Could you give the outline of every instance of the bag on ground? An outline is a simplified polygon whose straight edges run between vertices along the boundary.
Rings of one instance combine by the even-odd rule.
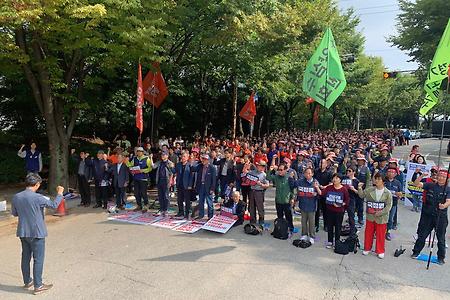
[[[274,222],[274,229],[272,233],[273,237],[279,239],[285,240],[288,239],[288,225],[287,221],[283,218],[276,218]]]
[[[257,235],[262,233],[262,229],[261,226],[254,224],[246,224],[244,227],[244,231],[246,234],[253,235]]]

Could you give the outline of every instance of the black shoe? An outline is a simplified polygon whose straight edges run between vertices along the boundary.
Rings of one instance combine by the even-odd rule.
[[[413,259],[417,259],[417,258],[419,255],[419,253],[414,253],[414,251],[411,255],[412,260]]]
[[[178,213],[177,213],[176,217],[184,217],[184,214],[180,212]]]
[[[107,209],[107,206],[105,205],[104,204],[103,209]]]
[[[76,206],[81,207],[82,207],[86,205],[87,204],[81,203]]]
[[[136,211],[141,211],[142,210],[142,206],[138,206],[132,211],[138,212]]]
[[[101,205],[97,204],[96,204],[92,207],[94,208],[98,208],[103,207]]]
[[[319,232],[319,226],[317,226],[316,225],[315,230],[316,233]]]
[[[438,263],[440,265],[444,265],[445,263],[444,259],[442,258],[438,258],[437,264]]]

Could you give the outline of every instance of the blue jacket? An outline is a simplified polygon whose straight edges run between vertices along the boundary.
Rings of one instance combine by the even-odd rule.
[[[189,187],[193,188],[192,187],[194,183],[194,174],[189,162],[186,163],[185,170],[182,177],[181,175],[183,166],[182,162],[178,162],[175,167],[176,181],[176,187],[181,188],[188,189]]]
[[[213,192],[215,191],[216,183],[216,170],[214,166],[210,164],[209,163],[206,172],[204,186],[207,192],[208,191]],[[196,175],[195,182],[196,191],[199,192],[202,185],[203,164],[199,164],[197,167],[196,171]]]
[[[296,180],[289,178],[289,182],[291,189],[297,188],[297,198],[299,202],[299,207],[302,211],[309,212],[315,212],[317,208],[317,192],[314,187],[314,183],[315,179],[314,178],[312,182],[308,182],[303,176],[303,178]]]
[[[26,170],[29,172],[36,172],[40,171],[40,164],[39,160],[40,152],[36,150],[33,155],[32,151],[31,153],[31,150],[27,150],[26,153],[25,161],[26,165]]]
[[[57,208],[63,198],[62,196],[57,196],[54,202],[41,195],[26,188],[24,191],[18,193],[13,197],[12,204],[12,215],[19,217],[16,236],[18,237],[35,238],[44,238],[48,235],[44,217],[44,207],[53,208]]]

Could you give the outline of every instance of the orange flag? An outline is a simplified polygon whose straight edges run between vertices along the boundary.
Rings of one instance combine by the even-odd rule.
[[[254,122],[254,118],[256,115],[256,107],[254,98],[255,92],[253,91],[248,99],[246,103],[241,110],[239,114],[240,117],[248,121],[253,124]]]
[[[144,98],[157,108],[160,106],[168,94],[168,90],[165,81],[161,72],[159,68],[159,64],[154,62],[153,66],[157,69],[156,73],[149,71],[145,78],[143,82]]]
[[[138,71],[138,79],[137,90],[136,95],[137,93],[136,112],[136,126],[139,130],[141,135],[143,131],[143,116],[142,107],[144,103],[143,90],[142,75],[141,64],[139,64]]]

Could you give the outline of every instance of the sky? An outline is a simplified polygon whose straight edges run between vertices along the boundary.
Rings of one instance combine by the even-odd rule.
[[[411,59],[406,53],[391,45],[385,39],[390,35],[396,34],[396,30],[395,25],[397,21],[396,18],[400,12],[397,0],[338,0],[339,7],[343,10],[353,7],[355,11],[355,14],[359,16],[361,21],[358,29],[366,39],[365,44],[365,54],[372,56],[381,56],[388,71],[400,71],[413,70],[417,69],[417,63],[407,61]]]

